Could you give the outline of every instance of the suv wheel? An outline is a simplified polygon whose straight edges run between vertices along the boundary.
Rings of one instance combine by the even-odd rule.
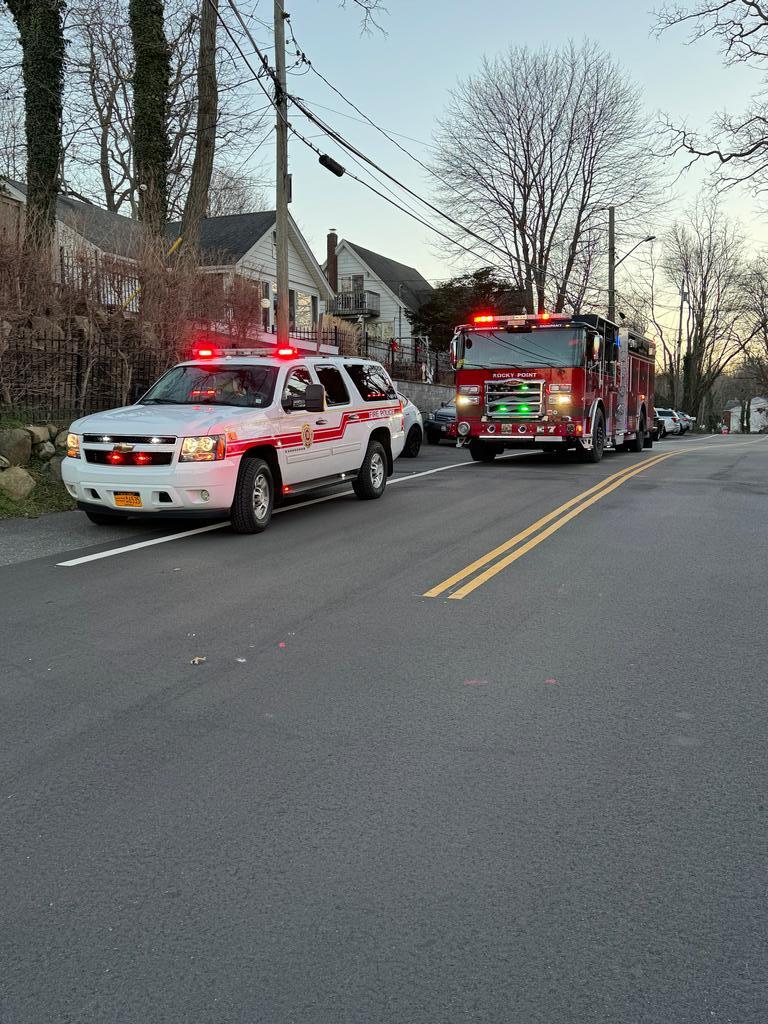
[[[112,525],[119,525],[125,523],[126,517],[122,515],[96,511],[89,509],[84,509],[85,513],[87,517],[93,524],[101,526]]]
[[[386,487],[387,471],[387,459],[385,449],[380,442],[372,440],[369,444],[363,463],[353,484],[353,488],[357,496],[362,499],[375,499],[381,497]]]
[[[230,514],[230,518],[233,529],[239,533],[258,533],[266,529],[271,519],[274,503],[274,485],[271,470],[264,460],[257,458],[245,459],[240,473]]]
[[[406,438],[404,448],[402,453],[404,457],[415,458],[419,453],[422,442],[422,431],[418,424],[414,424],[410,429]]]

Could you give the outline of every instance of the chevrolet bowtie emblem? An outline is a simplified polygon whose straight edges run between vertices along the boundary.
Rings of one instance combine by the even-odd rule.
[[[126,443],[120,443],[115,445],[113,450],[124,454],[132,452],[134,449],[134,445]]]

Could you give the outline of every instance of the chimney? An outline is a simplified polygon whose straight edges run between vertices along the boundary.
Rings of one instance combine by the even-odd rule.
[[[327,235],[327,251],[326,274],[327,279],[335,294],[338,290],[338,267],[336,251],[338,243],[337,233],[335,228],[331,228]]]

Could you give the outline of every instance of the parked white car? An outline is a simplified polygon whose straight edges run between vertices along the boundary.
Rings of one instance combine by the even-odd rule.
[[[403,405],[405,442],[402,453],[403,457],[415,458],[419,453],[423,442],[424,430],[422,416],[415,404],[402,393],[397,393]]]
[[[208,347],[197,349],[197,358],[171,368],[135,405],[82,417],[71,425],[61,475],[67,489],[93,523],[105,524],[136,515],[155,519],[165,516],[229,517],[236,532],[258,533],[268,526],[274,508],[287,496],[339,483],[351,484],[358,498],[380,498],[405,441],[402,405],[383,365],[368,359],[303,355],[292,349],[281,349],[274,355],[255,355],[245,351],[219,351]]]
[[[662,408],[656,407],[655,412],[662,422],[662,437],[670,434],[677,435],[682,433],[682,425],[679,416],[675,410],[668,408]]]

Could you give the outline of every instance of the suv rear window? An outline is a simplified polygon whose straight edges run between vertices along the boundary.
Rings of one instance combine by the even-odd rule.
[[[335,366],[320,366],[316,365],[315,369],[319,380],[325,389],[327,404],[330,406],[340,405],[349,403],[349,396],[348,391],[340,371]]]
[[[361,395],[364,401],[372,402],[388,400],[396,400],[397,396],[391,381],[382,367],[376,364],[345,364],[345,368]]]

